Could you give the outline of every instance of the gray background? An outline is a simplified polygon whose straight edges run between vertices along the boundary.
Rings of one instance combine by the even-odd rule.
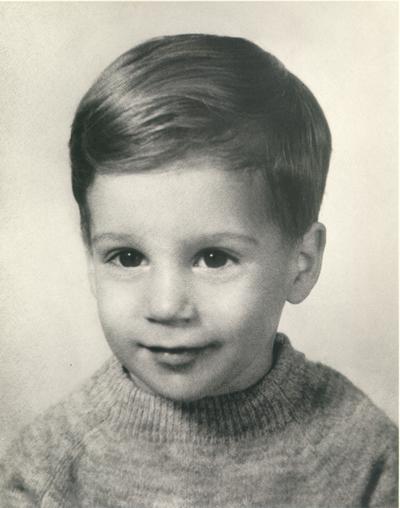
[[[85,255],[80,241],[77,211],[70,193],[67,143],[71,121],[79,99],[104,66],[122,52],[150,36],[184,32],[207,32],[248,37],[277,56],[312,89],[326,112],[333,134],[334,152],[321,219],[328,227],[328,243],[320,282],[303,305],[286,307],[280,329],[288,333],[295,347],[343,372],[395,420],[397,416],[397,7],[396,3],[316,3],[231,3],[37,3],[0,5],[0,172],[0,236],[1,331],[0,354],[0,451],[20,427],[71,390],[110,354],[102,335],[85,272]]]

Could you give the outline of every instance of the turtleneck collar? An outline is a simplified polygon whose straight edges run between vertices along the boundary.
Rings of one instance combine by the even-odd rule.
[[[100,372],[96,375],[90,396],[93,404],[103,411],[107,410],[114,430],[129,436],[138,436],[153,441],[205,441],[210,442],[230,439],[237,440],[249,435],[253,436],[273,432],[287,425],[293,418],[293,407],[301,396],[300,375],[305,363],[305,356],[293,349],[287,337],[282,334],[277,334],[274,347],[274,364],[270,371],[256,384],[242,391],[213,397],[208,397],[192,402],[176,402],[144,391],[133,383],[116,358],[112,358]]]

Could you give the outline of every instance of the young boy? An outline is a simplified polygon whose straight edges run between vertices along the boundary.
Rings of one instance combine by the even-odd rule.
[[[396,506],[397,429],[371,401],[341,375],[327,367],[307,361],[277,329],[284,302],[299,303],[309,294],[319,275],[325,240],[325,227],[317,221],[331,153],[330,132],[322,110],[309,90],[271,55],[244,39],[203,35],[179,35],[150,40],[119,57],[103,73],[81,101],[73,123],[70,144],[73,191],[80,210],[82,231],[88,254],[90,279],[104,332],[114,357],[79,390],[26,428],[2,462],[0,497],[3,507],[41,506],[46,507],[317,507]]]

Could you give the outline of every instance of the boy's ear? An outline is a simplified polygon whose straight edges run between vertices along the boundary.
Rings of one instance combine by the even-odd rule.
[[[301,241],[297,246],[294,261],[294,274],[287,299],[288,302],[295,304],[302,302],[309,294],[317,281],[320,273],[326,240],[326,230],[323,224],[315,222],[303,237]]]
[[[89,246],[86,249],[86,258],[87,262],[88,278],[91,291],[94,297],[96,298],[96,286],[95,282],[94,265],[93,257]]]

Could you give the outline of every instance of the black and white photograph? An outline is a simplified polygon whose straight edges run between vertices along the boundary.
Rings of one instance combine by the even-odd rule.
[[[0,508],[327,508],[398,507],[398,3],[393,1],[329,2],[195,2],[0,2]]]

